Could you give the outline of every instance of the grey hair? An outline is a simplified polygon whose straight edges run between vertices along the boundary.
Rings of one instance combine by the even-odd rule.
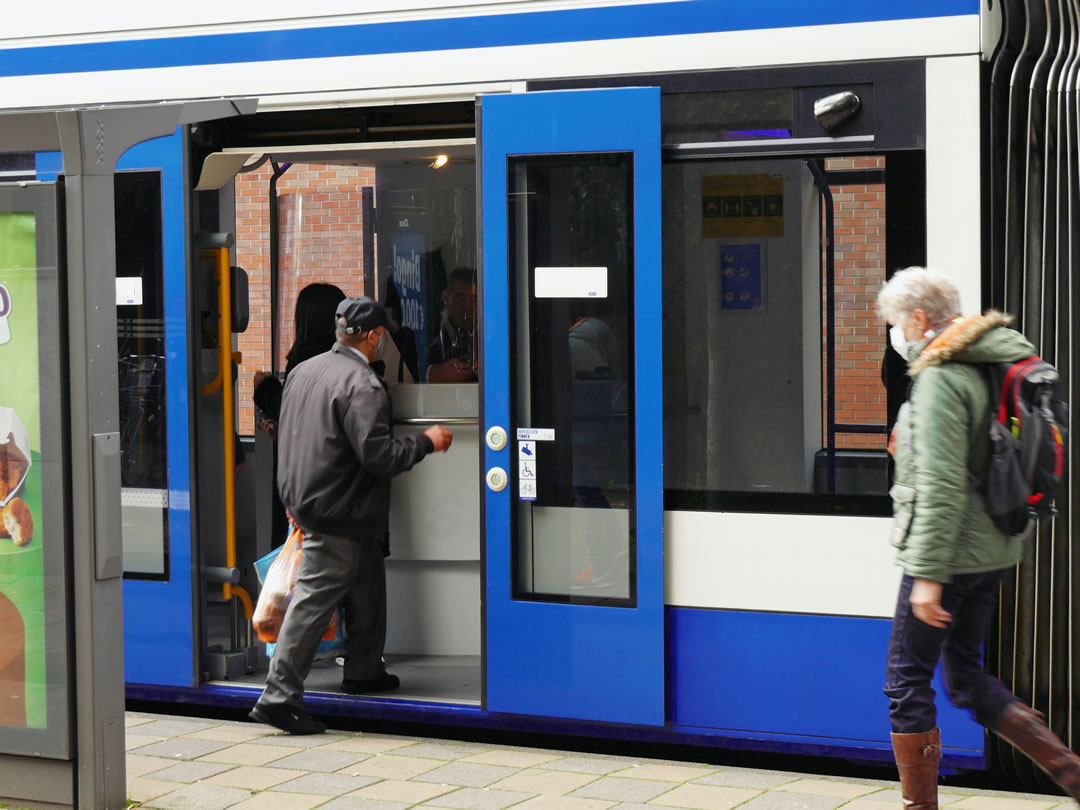
[[[960,295],[955,283],[945,274],[939,271],[923,267],[908,267],[895,273],[880,291],[877,297],[877,308],[881,316],[892,324],[904,324],[915,310],[920,309],[925,312],[931,327],[936,329],[946,324],[961,312]]]

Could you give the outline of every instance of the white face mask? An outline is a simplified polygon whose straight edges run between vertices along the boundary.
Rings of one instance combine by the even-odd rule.
[[[908,360],[910,347],[918,341],[910,341],[906,339],[903,329],[898,324],[891,327],[889,334],[891,346],[898,354],[906,360]]]
[[[376,349],[377,357],[379,360],[383,359],[389,337],[388,331],[381,334],[379,342]]]

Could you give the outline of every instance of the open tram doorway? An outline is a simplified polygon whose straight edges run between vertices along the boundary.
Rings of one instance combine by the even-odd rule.
[[[234,335],[233,349],[242,357],[236,372],[236,432],[244,461],[236,467],[236,547],[242,585],[255,600],[259,587],[253,563],[283,544],[288,528],[274,493],[274,402],[254,386],[256,371],[283,382],[289,365],[313,351],[307,320],[312,314],[312,286],[319,286],[318,299],[370,294],[384,304],[400,327],[383,362],[398,435],[420,432],[435,422],[447,425],[456,434],[450,454],[430,457],[394,482],[389,556],[386,560],[387,626],[386,669],[401,678],[401,688],[378,696],[394,700],[481,704],[481,592],[478,343],[475,150],[471,105],[464,105],[460,122],[440,105],[429,105],[428,115],[398,112],[398,121],[382,119],[383,134],[367,121],[368,139],[349,143],[319,142],[320,116],[309,112],[256,116],[241,126],[208,133],[200,187],[213,186],[214,163],[242,169],[215,189],[194,193],[199,229],[234,233],[231,262],[247,271],[250,322],[245,332]],[[241,668],[227,653],[249,647],[242,606],[223,601],[220,585],[204,578],[203,681],[262,686],[269,657],[256,641]],[[223,475],[221,402],[205,397],[200,403],[200,464],[202,475],[200,518],[204,570],[225,564],[217,539],[224,513],[223,488],[213,486],[214,474]],[[306,684],[308,693],[340,693],[342,670],[331,653],[314,665]],[[213,322],[216,284],[204,275],[198,316],[204,324]],[[327,140],[343,127],[326,124]],[[203,376],[212,376],[206,348]],[[332,340],[332,319],[323,338]]]

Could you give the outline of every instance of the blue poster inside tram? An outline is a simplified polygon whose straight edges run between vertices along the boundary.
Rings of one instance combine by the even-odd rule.
[[[418,356],[418,367],[425,376],[428,340],[427,333],[427,269],[425,265],[426,238],[422,232],[408,230],[394,230],[391,235],[392,264],[394,285],[400,299],[402,317],[401,326],[412,331],[415,337]]]

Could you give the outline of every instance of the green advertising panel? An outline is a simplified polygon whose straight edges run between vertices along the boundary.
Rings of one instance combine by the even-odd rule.
[[[39,399],[35,216],[30,213],[0,214],[0,365],[4,380],[0,393],[0,611],[0,725],[44,728],[47,724],[45,685],[44,578],[41,537],[34,530],[42,525],[40,405]]]
[[[61,331],[57,328],[56,199],[54,187],[33,184],[25,188],[0,187],[0,753],[34,752],[44,756],[63,756],[68,749],[65,543],[66,539],[59,354]]]

